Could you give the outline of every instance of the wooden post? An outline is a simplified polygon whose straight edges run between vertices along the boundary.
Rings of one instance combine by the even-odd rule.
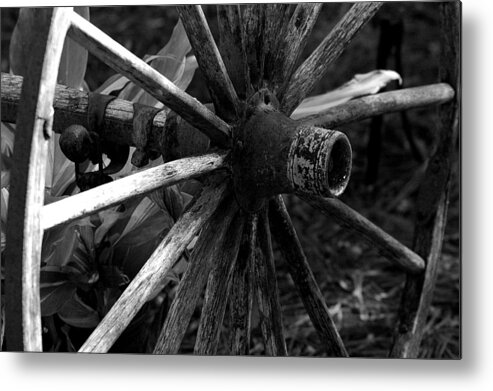
[[[19,108],[12,166],[7,229],[6,268],[6,333],[7,351],[42,351],[41,328],[41,316],[39,286],[41,259],[42,230],[40,215],[44,199],[44,185],[49,139],[52,135],[53,111],[52,107],[57,75],[66,33],[70,23],[71,7],[37,9],[33,10],[35,23],[32,27],[38,33],[33,36],[32,55],[29,59],[28,70],[22,90],[21,100],[24,104]]]

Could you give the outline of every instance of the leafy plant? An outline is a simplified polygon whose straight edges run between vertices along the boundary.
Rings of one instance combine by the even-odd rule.
[[[128,283],[138,272],[181,213],[191,196],[181,192],[177,185],[154,192],[151,196],[134,199],[86,218],[48,230],[43,237],[41,276],[41,307],[44,325],[49,338],[44,338],[46,347],[51,350],[75,350],[77,333],[84,329],[93,329],[112,306]],[[148,63],[183,89],[188,86],[197,67],[195,57],[188,55],[191,49],[182,25],[178,23],[169,42],[156,55],[144,57]],[[50,141],[48,167],[46,173],[45,203],[49,203],[76,193],[74,164],[64,156],[60,149],[57,136]],[[84,80],[88,52],[67,38],[64,48],[57,82],[78,89],[87,89]],[[7,219],[8,191],[10,182],[10,172],[15,134],[15,125],[2,122],[1,153],[2,164],[1,179],[1,201],[2,205],[1,250],[5,248],[5,226]],[[21,9],[10,48],[11,68],[12,73],[24,75],[30,39],[35,32],[29,29],[29,22],[33,16],[29,9]],[[114,75],[99,88],[98,92],[107,94],[112,93],[123,99],[162,108],[162,104],[120,75]],[[164,287],[172,280],[177,281],[187,262],[185,256],[177,264],[155,295],[159,295]],[[137,170],[129,161],[116,177],[126,176]],[[89,19],[89,7],[76,7],[76,11]],[[162,163],[161,157],[142,169]],[[85,171],[95,171],[93,164],[86,164]],[[143,317],[135,319],[133,327],[137,323]],[[136,346],[135,350],[143,349]]]

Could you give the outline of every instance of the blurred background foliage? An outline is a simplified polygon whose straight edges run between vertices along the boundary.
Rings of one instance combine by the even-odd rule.
[[[306,254],[351,356],[368,357],[385,357],[390,346],[405,275],[381,256],[372,245],[361,240],[357,235],[342,228],[294,197],[285,198]],[[366,173],[370,119],[341,127],[351,140],[354,155],[352,178],[343,200],[408,246],[412,246],[414,222],[414,205],[423,165],[414,159],[404,131],[404,124],[399,114],[385,115],[382,126],[382,151],[377,179],[368,184]],[[377,68],[377,56],[382,20],[402,20],[404,28],[402,44],[402,75],[404,88],[437,82],[438,77],[439,33],[439,3],[427,2],[391,2],[385,4],[370,23],[364,27],[345,52],[330,68],[326,76],[311,93],[320,94],[339,86],[357,73],[365,73]],[[454,166],[448,220],[436,288],[420,352],[422,358],[460,358],[460,194],[459,157],[458,148]],[[169,38],[179,16],[172,6],[131,6],[125,7],[91,7],[91,22],[140,57],[157,52]],[[288,351],[290,355],[323,356],[324,352],[279,254],[275,248]],[[437,122],[436,107],[409,111],[408,122],[417,144],[426,158],[432,153],[437,137]],[[300,62],[310,54],[349,7],[351,3],[325,3]],[[9,72],[8,50],[11,35],[19,10],[3,8],[1,16],[1,71]],[[92,91],[115,72],[89,54],[86,81]],[[201,73],[197,71],[187,91],[203,102],[211,101]],[[192,352],[200,314],[198,310],[192,321],[182,348],[183,354]],[[214,36],[218,39],[215,6],[203,6]],[[251,354],[262,354],[262,341],[259,328],[254,328]],[[391,56],[386,69],[395,69],[395,62]],[[225,345],[220,353],[227,353]]]

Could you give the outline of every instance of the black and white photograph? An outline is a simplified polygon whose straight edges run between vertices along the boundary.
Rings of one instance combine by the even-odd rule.
[[[461,309],[462,281],[461,232],[461,54],[462,4],[458,2],[392,2],[265,3],[34,7],[1,7],[1,273],[0,352],[105,353],[163,355],[345,358],[461,360],[463,347]]]

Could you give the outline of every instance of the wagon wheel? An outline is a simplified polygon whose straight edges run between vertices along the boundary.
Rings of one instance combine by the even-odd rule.
[[[321,4],[277,5],[218,5],[221,40],[220,51],[216,46],[200,6],[179,6],[178,10],[211,93],[216,115],[69,8],[38,10],[39,33],[18,106],[19,114],[9,208],[6,265],[6,336],[9,350],[42,351],[39,287],[40,249],[43,230],[90,214],[158,188],[207,174],[204,186],[80,350],[84,352],[107,352],[191,241],[199,233],[188,269],[184,274],[160,334],[154,353],[177,353],[199,296],[205,288],[205,298],[194,353],[215,354],[228,299],[232,318],[230,346],[232,354],[248,354],[250,331],[250,315],[253,299],[258,301],[266,355],[286,355],[271,239],[271,234],[280,246],[291,275],[316,331],[330,356],[348,356],[313,275],[280,194],[295,193],[328,216],[366,237],[408,275],[391,353],[393,357],[416,357],[423,330],[423,324],[431,299],[445,223],[450,171],[450,160],[457,129],[458,98],[451,86],[458,87],[459,3],[442,4],[441,84],[381,94],[356,100],[298,122],[288,118],[364,24],[376,13],[381,3],[356,3],[310,56],[296,69],[296,62],[320,11]],[[44,169],[53,116],[53,99],[58,65],[65,33],[120,73],[125,75],[210,138],[217,152],[176,160],[43,207]],[[344,189],[349,178],[351,148],[344,134],[315,126],[331,127],[382,113],[444,102],[440,107],[441,132],[438,147],[430,161],[419,196],[414,251],[406,247],[336,198]],[[119,132],[107,132],[108,139],[135,145],[130,126]],[[107,113],[104,124],[111,128],[111,114]]]

